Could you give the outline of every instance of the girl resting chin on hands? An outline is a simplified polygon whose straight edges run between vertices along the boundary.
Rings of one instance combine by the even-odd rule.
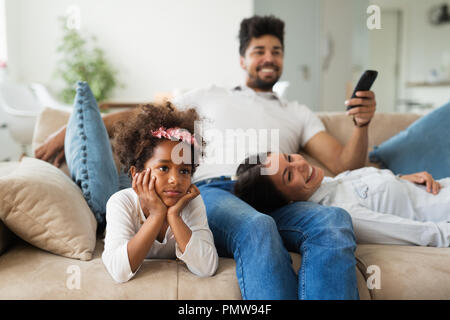
[[[107,270],[116,282],[126,282],[136,274],[145,259],[156,258],[168,259],[177,258],[186,263],[188,269],[195,274],[202,277],[213,275],[218,268],[218,256],[214,243],[212,234],[207,223],[206,210],[198,188],[190,182],[197,163],[194,150],[199,144],[194,136],[194,121],[199,119],[197,112],[193,109],[178,112],[172,104],[168,103],[164,105],[144,105],[139,107],[127,122],[120,122],[115,126],[113,144],[115,152],[124,168],[132,178],[132,187],[115,193],[109,200],[106,207],[106,224],[105,246],[102,258]]]

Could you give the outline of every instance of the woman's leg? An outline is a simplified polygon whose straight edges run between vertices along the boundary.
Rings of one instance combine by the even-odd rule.
[[[276,222],[281,236],[288,250],[300,253],[302,257],[301,265],[298,273],[299,293],[299,299],[359,299],[356,276],[356,262],[354,254],[356,243],[350,216],[345,210],[334,207],[328,207],[309,202],[295,202],[270,213]]]
[[[209,225],[214,236],[215,243],[220,256],[234,257],[236,264],[236,272],[243,299],[265,299],[269,300],[282,299],[298,299],[297,290],[297,277],[291,265],[290,255],[285,248],[274,221],[271,217],[260,213],[238,198],[230,192],[231,181],[229,181],[198,185],[206,207]]]
[[[77,90],[74,105],[74,109],[67,125],[65,140],[65,154],[66,160],[72,179],[80,187],[87,202],[94,214],[98,223],[97,232],[102,233],[106,225],[105,215],[106,213],[106,203],[112,194],[119,190],[119,184],[117,170],[114,162],[109,138],[96,102],[91,90],[86,82],[78,82]]]

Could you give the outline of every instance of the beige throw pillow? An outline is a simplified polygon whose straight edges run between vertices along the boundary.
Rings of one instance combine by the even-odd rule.
[[[91,260],[96,243],[96,232],[97,224],[94,216],[83,197],[81,191],[75,183],[60,170],[48,163],[37,159],[25,157],[17,168],[8,175],[0,177],[0,218],[8,228],[21,238],[33,245],[49,252],[71,258],[83,260]]]

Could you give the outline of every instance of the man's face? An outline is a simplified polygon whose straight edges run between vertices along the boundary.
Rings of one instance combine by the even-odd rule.
[[[283,58],[284,52],[280,40],[276,37],[272,35],[265,35],[258,38],[252,38],[245,52],[244,57],[240,56],[240,63],[242,68],[247,71],[247,78],[246,82],[247,86],[257,91],[271,91],[274,84],[277,82],[281,75],[283,66]]]

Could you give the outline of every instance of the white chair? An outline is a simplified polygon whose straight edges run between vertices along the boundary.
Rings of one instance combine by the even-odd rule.
[[[0,85],[0,104],[6,115],[6,123],[12,138],[19,144],[21,145],[23,154],[26,154],[27,145],[31,145],[36,119],[43,107],[42,103],[37,99],[30,88],[26,85],[9,82],[2,82]]]
[[[71,112],[73,108],[72,109],[72,105],[64,104],[55,99],[44,85],[40,83],[31,83],[29,86],[33,92],[35,96],[42,106],[47,107],[66,110]]]

